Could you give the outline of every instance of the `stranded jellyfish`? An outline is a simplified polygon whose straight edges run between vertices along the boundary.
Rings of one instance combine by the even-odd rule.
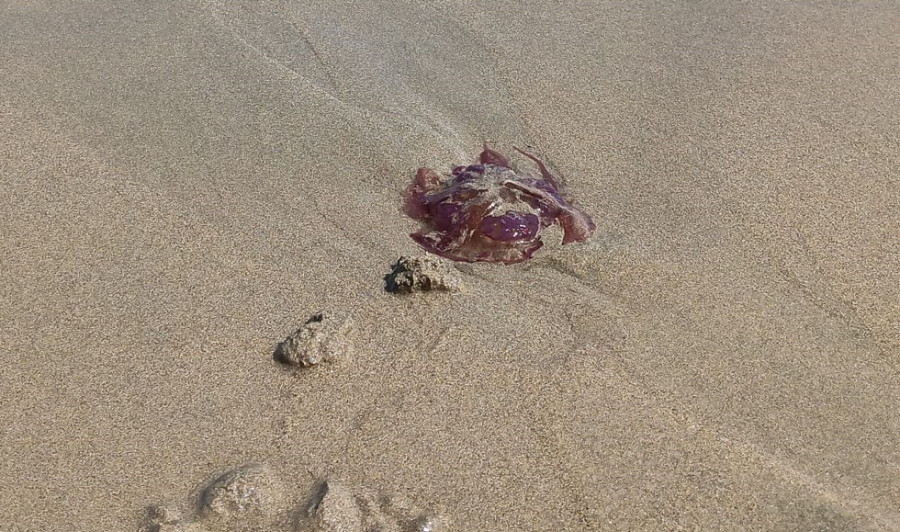
[[[471,262],[495,262],[510,264],[526,261],[542,245],[541,230],[558,223],[564,231],[563,244],[586,240],[595,231],[595,225],[589,216],[577,209],[565,197],[557,181],[541,160],[529,153],[515,149],[535,163],[541,175],[515,168],[505,156],[485,146],[477,164],[455,167],[449,175],[443,176],[430,168],[420,168],[407,191],[406,213],[424,225],[420,231],[411,234],[412,238],[427,251],[452,260]]]

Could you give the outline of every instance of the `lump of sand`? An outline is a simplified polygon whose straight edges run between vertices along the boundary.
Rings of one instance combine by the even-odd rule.
[[[362,515],[352,492],[340,483],[330,480],[323,483],[320,489],[320,497],[318,501],[310,510],[308,515],[312,520],[312,529],[316,532],[338,532],[363,530]]]
[[[207,482],[200,492],[198,501],[192,499],[191,504],[163,505],[150,508],[144,525],[140,528],[140,532],[207,532],[227,530],[288,530],[282,525],[289,520],[290,503],[285,488],[269,467],[262,464],[252,463],[230,469]]]
[[[373,530],[403,532],[441,532],[449,530],[449,522],[444,517],[434,514],[421,512],[413,503],[404,497],[381,495],[368,489],[357,487],[352,489],[343,483],[330,479],[323,482],[306,512],[307,517],[298,530],[313,532],[352,532]]]
[[[393,266],[392,272],[385,277],[386,291],[394,293],[408,293],[424,291],[435,291],[460,292],[463,286],[459,272],[446,261],[430,255],[423,255],[418,257],[401,256]]]
[[[300,507],[296,495],[288,491],[267,465],[251,463],[230,469],[208,481],[199,493],[199,497],[180,503],[149,508],[147,518],[139,532],[201,532],[249,530],[264,530],[272,532],[360,532],[376,530],[386,532],[445,532],[450,529],[450,521],[440,513],[423,512],[414,501],[400,494],[389,494],[359,486],[351,486],[333,479],[322,480]]]
[[[331,312],[321,312],[312,316],[298,329],[284,340],[275,351],[275,359],[282,363],[293,366],[309,367],[324,362],[334,362],[340,359],[349,357],[353,349],[352,338],[355,334],[355,327],[352,319],[347,315]]]
[[[279,511],[284,504],[285,493],[280,483],[273,475],[266,466],[259,464],[248,464],[228,471],[214,479],[203,491],[201,499],[201,510],[205,515],[214,514],[229,516],[236,514],[255,513],[271,515]]]

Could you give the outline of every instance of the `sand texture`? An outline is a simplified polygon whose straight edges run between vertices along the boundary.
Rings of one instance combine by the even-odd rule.
[[[431,1],[259,0],[0,2],[0,531],[343,531],[758,530],[807,531],[900,530],[900,11],[895,1]],[[403,194],[421,165],[444,171],[476,159],[484,141],[508,154],[516,145],[544,159],[598,228],[589,242],[561,246],[552,230],[532,259],[519,265],[418,263],[396,278],[398,259],[423,256],[409,234],[419,226],[402,212]],[[275,351],[293,333],[288,365]],[[391,274],[403,289],[385,290]]]

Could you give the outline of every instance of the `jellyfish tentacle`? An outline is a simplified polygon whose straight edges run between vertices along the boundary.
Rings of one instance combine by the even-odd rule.
[[[483,145],[483,150],[479,157],[481,164],[485,165],[490,164],[497,166],[504,167],[512,169],[508,158],[502,154],[489,148],[485,141]]]
[[[558,188],[558,183],[556,179],[541,160],[535,156],[521,149],[514,147],[514,149],[523,155],[527,157],[537,164],[541,173],[543,178],[554,188]]]

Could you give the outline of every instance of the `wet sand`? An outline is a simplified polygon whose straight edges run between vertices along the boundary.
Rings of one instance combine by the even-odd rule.
[[[128,3],[84,0],[66,3],[5,2],[0,9],[0,385],[0,530],[137,530],[167,507],[195,530],[349,529],[369,522],[423,530],[421,516],[439,516],[445,530],[900,530],[900,205],[900,13],[892,2],[549,3],[545,2],[270,2]],[[421,253],[408,235],[417,225],[401,212],[402,193],[420,165],[443,170],[473,161],[485,139],[500,149],[532,146],[564,179],[567,189],[599,227],[587,244],[548,244],[520,266],[477,264],[459,267],[463,291],[396,294],[385,291],[384,277],[399,256]],[[352,317],[354,335],[348,356],[308,368],[286,368],[272,357],[279,342],[323,310]],[[224,473],[247,464],[265,464],[268,511],[242,511],[238,500],[208,499]],[[337,486],[315,522],[303,519],[328,486]]]

